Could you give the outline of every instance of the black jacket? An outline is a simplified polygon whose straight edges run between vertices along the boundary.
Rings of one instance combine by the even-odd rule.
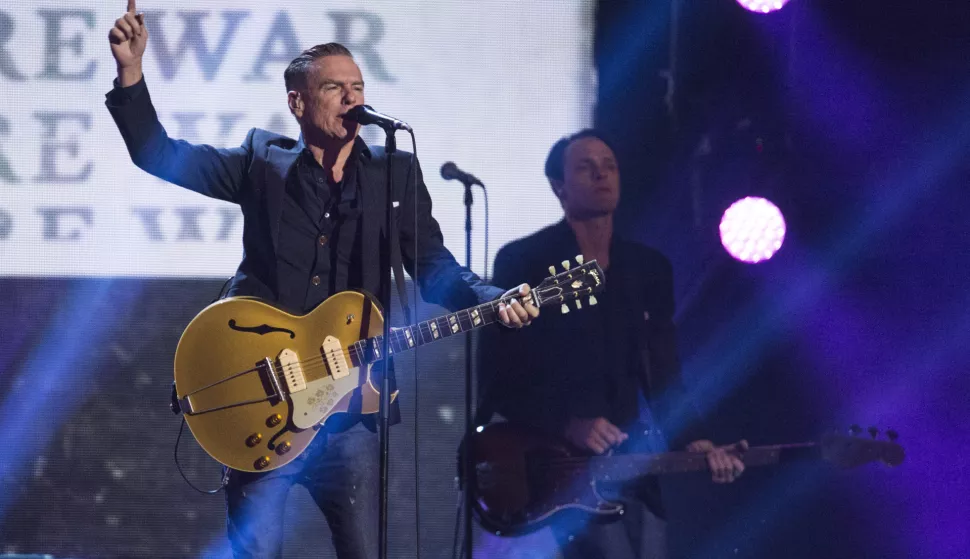
[[[277,254],[279,229],[287,178],[303,149],[302,142],[255,128],[250,131],[239,148],[222,149],[171,139],[159,121],[144,80],[127,88],[117,87],[106,95],[106,104],[125,142],[132,160],[138,167],[159,178],[210,197],[239,204],[244,217],[243,236],[244,255],[229,288],[229,296],[254,296],[273,302],[278,300]],[[485,284],[473,272],[460,266],[444,245],[439,225],[430,213],[432,205],[420,168],[413,169],[410,153],[396,152],[394,162],[394,215],[399,233],[391,254],[386,252],[386,157],[383,150],[362,146],[365,156],[358,160],[357,176],[361,189],[361,286],[353,286],[380,297],[392,254],[400,254],[406,271],[416,279],[424,299],[454,311],[494,299],[502,294],[502,290]],[[361,419],[351,414],[334,424],[338,430]],[[396,402],[390,416],[394,423],[400,420]],[[417,220],[412,206],[417,196]],[[414,249],[414,238],[418,237],[418,253]],[[379,301],[386,309],[389,301]],[[298,314],[303,309],[288,309]],[[365,418],[370,428],[372,418]]]
[[[301,144],[296,140],[258,129],[250,130],[240,148],[221,149],[170,139],[159,121],[143,79],[129,88],[118,88],[108,93],[106,104],[119,129],[134,163],[154,176],[208,196],[238,204],[244,216],[243,244],[244,254],[229,291],[229,295],[253,295],[272,301],[277,298],[276,251],[286,178],[300,154]],[[395,213],[399,231],[397,242],[407,272],[417,279],[423,298],[455,311],[493,299],[503,293],[500,289],[486,285],[471,271],[460,266],[445,247],[439,226],[431,214],[431,200],[419,168],[413,171],[410,153],[397,152],[394,159]],[[386,158],[382,148],[368,148],[359,164],[358,175],[362,190],[362,285],[358,286],[374,294],[382,293],[382,264],[391,262],[385,248]],[[413,207],[416,195],[419,214],[415,222]],[[414,252],[414,236],[418,238],[419,253]]]
[[[640,420],[640,395],[644,396],[655,426],[661,428],[672,447],[677,448],[700,437],[701,424],[682,387],[673,316],[674,308],[672,268],[667,258],[655,250],[633,242],[614,240],[611,249],[611,265],[605,274],[606,294],[600,298],[609,302],[595,309],[609,323],[604,332],[590,332],[589,327],[600,327],[578,313],[590,313],[589,306],[562,316],[557,308],[547,308],[531,326],[511,336],[498,329],[483,331],[479,346],[479,369],[482,417],[497,412],[509,420],[527,424],[560,437],[569,418],[605,417],[623,429],[629,429]],[[549,275],[549,265],[562,272],[561,261],[573,259],[580,251],[569,224],[563,221],[503,247],[495,258],[495,283],[529,282],[533,287]],[[586,357],[596,354],[588,344],[605,339],[606,350],[619,357],[623,370],[606,371]]]

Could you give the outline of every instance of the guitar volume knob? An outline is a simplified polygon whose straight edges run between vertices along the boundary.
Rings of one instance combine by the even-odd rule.
[[[262,439],[262,435],[259,433],[254,433],[246,439],[246,444],[250,447],[254,447],[260,443]]]
[[[267,419],[266,424],[270,427],[274,427],[278,425],[282,422],[282,415],[277,413],[272,415]]]
[[[260,470],[265,468],[270,465],[270,456],[261,456],[254,464],[256,468]]]
[[[292,448],[292,444],[288,441],[282,443],[277,447],[276,451],[278,455],[283,455],[289,452]]]

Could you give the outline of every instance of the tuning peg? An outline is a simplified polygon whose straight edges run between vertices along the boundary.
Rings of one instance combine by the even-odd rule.
[[[556,275],[556,270],[554,266],[549,266],[548,268],[550,275]]]
[[[890,429],[886,431],[886,434],[888,438],[891,442],[895,442],[899,437],[898,433],[894,430]]]
[[[561,262],[561,264],[565,271],[568,271],[570,268],[570,262],[567,260],[565,260]]]
[[[867,430],[871,437],[874,439],[876,438],[879,432],[879,431],[876,427],[872,426],[870,426]]]
[[[590,306],[594,306],[597,305],[598,302],[595,296],[590,294],[589,301]]]
[[[564,302],[561,307],[561,312],[562,314],[566,314],[569,313],[569,309],[567,305]]]
[[[858,436],[862,431],[862,429],[859,425],[855,424],[854,424],[849,427],[849,433],[854,436]]]
[[[582,309],[582,305],[581,301],[577,299],[575,302],[576,308],[577,310],[581,310]]]
[[[584,263],[584,258],[582,254],[575,256],[575,258],[576,262],[580,265],[583,265]]]

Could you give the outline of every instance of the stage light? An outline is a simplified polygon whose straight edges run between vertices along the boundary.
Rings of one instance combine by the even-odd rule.
[[[733,203],[723,214],[720,225],[720,235],[722,244],[730,255],[743,262],[756,263],[770,259],[782,246],[786,231],[785,221],[780,210],[772,203],[766,199],[758,197],[747,197]]]
[[[750,11],[760,13],[770,13],[770,12],[779,10],[790,0],[737,0],[738,3],[744,8]]]

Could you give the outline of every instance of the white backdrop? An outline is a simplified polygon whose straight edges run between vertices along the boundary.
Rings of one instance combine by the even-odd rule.
[[[558,219],[562,213],[544,178],[541,167],[555,139],[590,124],[595,92],[592,52],[593,1],[576,0],[462,2],[457,0],[333,1],[278,4],[253,0],[144,0],[137,7],[146,14],[150,35],[145,61],[145,76],[161,119],[171,136],[218,146],[239,145],[249,127],[261,127],[295,137],[299,132],[286,107],[282,73],[291,57],[310,45],[338,40],[353,50],[365,77],[367,104],[410,123],[416,131],[419,157],[449,249],[464,263],[464,212],[461,186],[441,180],[438,168],[450,159],[488,184],[491,206],[490,258],[501,245]],[[241,257],[242,216],[235,206],[206,198],[148,176],[133,165],[103,101],[116,73],[106,33],[125,9],[125,1],[60,0],[56,2],[24,1],[0,6],[0,276],[163,276],[228,277]],[[481,194],[476,196],[473,267],[481,274],[483,260],[484,206]],[[383,144],[383,132],[367,126],[363,137],[371,144]],[[411,150],[408,136],[398,132],[399,148]]]

